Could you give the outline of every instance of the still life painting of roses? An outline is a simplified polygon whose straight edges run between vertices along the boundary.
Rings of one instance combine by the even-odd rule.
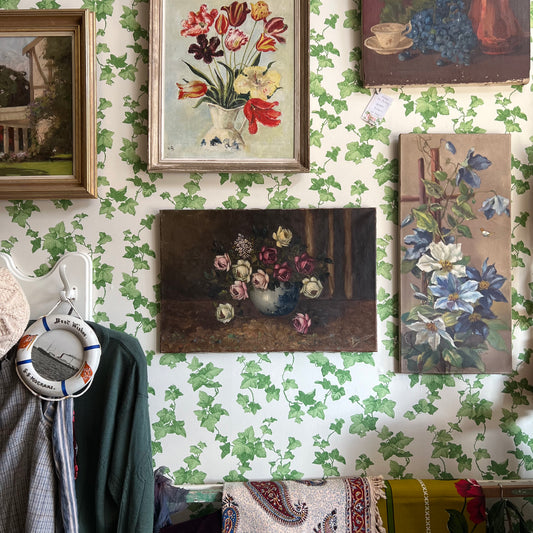
[[[375,259],[375,209],[303,209],[299,210],[249,210],[161,211],[161,352],[176,352],[341,351],[376,351]]]
[[[401,246],[400,302],[401,368],[404,372],[427,373],[505,373],[511,371],[511,264],[510,175],[511,156],[509,135],[487,134],[483,135],[409,134],[400,136],[400,200]]]
[[[206,3],[190,0],[167,3],[164,21],[166,45],[164,52],[165,77],[164,86],[166,105],[164,120],[165,144],[163,148],[169,157],[176,156],[182,151],[208,159],[217,158],[292,157],[294,150],[293,130],[294,126],[294,67],[295,11],[293,2],[248,2],[212,0]]]

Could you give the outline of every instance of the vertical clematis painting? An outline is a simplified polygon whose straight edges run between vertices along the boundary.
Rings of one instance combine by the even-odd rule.
[[[400,329],[401,347],[400,366],[402,371],[416,373],[505,373],[511,370],[511,309],[510,136],[493,134],[477,135],[409,134],[400,136],[400,204],[401,236]]]
[[[295,119],[293,111],[301,102],[296,102],[295,77],[296,2],[248,2],[212,0],[205,3],[192,0],[165,3],[163,64],[164,70],[162,85],[165,112],[163,116],[163,156],[172,159],[186,153],[188,157],[223,161],[267,159],[291,159],[295,151]]]

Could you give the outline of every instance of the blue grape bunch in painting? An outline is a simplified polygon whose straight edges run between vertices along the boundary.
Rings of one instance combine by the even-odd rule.
[[[403,238],[401,274],[415,276],[410,286],[412,299],[418,302],[402,315],[402,354],[406,359],[409,370],[415,372],[447,372],[470,368],[486,371],[481,355],[491,347],[497,350],[508,351],[506,343],[500,332],[508,327],[504,321],[499,319],[495,311],[495,303],[508,301],[502,289],[508,281],[499,271],[490,257],[485,257],[480,264],[474,264],[463,244],[466,239],[481,238],[490,234],[491,220],[500,216],[510,216],[510,200],[483,186],[483,172],[493,164],[487,155],[478,153],[472,146],[462,158],[452,142],[441,138],[441,149],[448,155],[442,169],[438,164],[429,179],[422,179],[423,191],[420,204],[413,208],[400,224],[405,228],[411,227],[412,231]],[[485,221],[487,226],[481,228],[482,235],[473,235],[469,222],[479,218]],[[419,150],[430,158],[432,150],[426,140],[419,136]]]
[[[461,0],[436,0],[432,6],[413,12],[410,19],[411,25],[411,30],[407,35],[413,42],[412,48],[399,53],[399,59],[403,61],[410,58],[418,52],[424,54],[438,52],[439,56],[436,61],[437,67],[452,63],[466,66],[470,64],[473,50],[478,46],[478,40],[466,11],[465,3]],[[421,4],[426,5],[427,1]]]

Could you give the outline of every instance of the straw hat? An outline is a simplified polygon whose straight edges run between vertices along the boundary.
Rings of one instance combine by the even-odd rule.
[[[0,268],[0,358],[4,356],[12,346],[14,346],[22,336],[28,324],[30,313],[30,308],[27,300],[19,284],[15,278],[7,268]]]

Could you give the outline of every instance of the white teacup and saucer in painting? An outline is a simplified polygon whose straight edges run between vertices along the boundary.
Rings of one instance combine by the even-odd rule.
[[[364,44],[370,49],[381,55],[386,55],[398,53],[411,47],[414,41],[406,36],[411,30],[411,24],[392,23],[383,23],[372,26],[371,31],[375,34],[366,39]]]

